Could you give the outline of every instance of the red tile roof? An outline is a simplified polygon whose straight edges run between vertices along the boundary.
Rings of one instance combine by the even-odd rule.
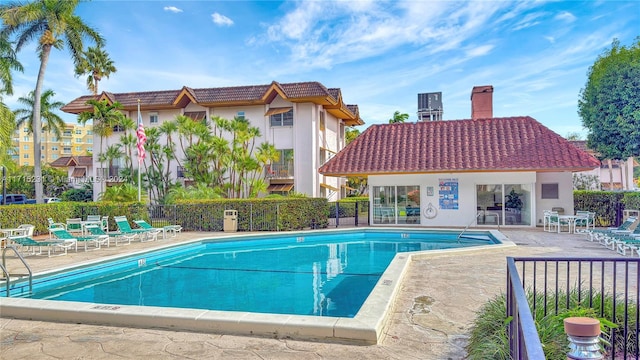
[[[82,96],[61,107],[64,112],[76,114],[91,109],[85,102],[90,99],[105,99],[112,103],[116,101],[120,102],[125,110],[131,111],[136,110],[139,98],[142,110],[149,110],[175,108],[181,108],[187,105],[181,101],[185,98],[181,94],[188,93],[196,103],[206,107],[216,107],[266,104],[270,103],[276,93],[281,94],[284,99],[293,102],[312,102],[326,106],[329,112],[341,119],[349,126],[365,124],[357,113],[352,112],[353,107],[342,104],[342,97],[339,89],[328,89],[318,82],[279,83],[274,81],[270,84],[229,87],[192,89],[186,86],[178,90],[172,90],[124,93],[110,93],[104,92],[100,95],[90,96]]]
[[[92,156],[65,156],[59,158],[49,164],[53,167],[61,167],[80,166],[85,167],[92,166],[93,162]]]
[[[375,125],[371,126],[319,169],[320,174],[335,176],[407,173],[473,172],[516,171],[582,171],[599,167],[600,162],[596,158],[574,146],[568,141],[530,117],[509,117],[472,120],[459,120]]]

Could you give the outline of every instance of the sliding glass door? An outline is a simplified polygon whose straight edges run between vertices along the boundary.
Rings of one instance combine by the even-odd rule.
[[[476,186],[477,210],[477,223],[480,225],[531,225],[532,203],[532,184],[481,184]]]

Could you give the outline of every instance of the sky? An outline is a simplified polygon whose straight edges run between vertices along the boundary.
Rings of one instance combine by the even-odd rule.
[[[202,88],[317,81],[329,88],[341,88],[344,103],[357,105],[365,125],[357,128],[362,131],[369,125],[387,123],[395,111],[409,114],[409,121],[417,121],[417,93],[442,92],[444,120],[469,119],[471,109],[470,97],[473,86],[490,85],[494,86],[493,103],[494,117],[531,116],[561,136],[578,133],[584,138],[588,132],[582,126],[577,107],[581,89],[585,86],[589,68],[616,37],[624,45],[629,45],[640,33],[640,1],[329,1],[215,1],[96,0],[79,4],[76,13],[106,39],[106,48],[118,71],[99,83],[99,90],[115,93],[180,89],[184,86]],[[46,71],[44,88],[56,91],[55,100],[66,102],[87,94],[86,77],[76,78],[67,49],[52,52]],[[25,73],[14,73],[14,96],[3,99],[10,108],[17,109],[16,99],[29,93],[35,86],[39,63],[34,43],[17,54]],[[60,113],[66,122],[76,123],[75,115]]]

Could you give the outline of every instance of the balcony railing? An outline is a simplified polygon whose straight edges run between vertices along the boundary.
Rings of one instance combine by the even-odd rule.
[[[265,167],[266,174],[265,175],[267,179],[280,178],[293,178],[294,174],[293,164],[272,164]]]

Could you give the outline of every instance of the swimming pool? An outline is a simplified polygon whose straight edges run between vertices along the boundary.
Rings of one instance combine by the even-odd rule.
[[[185,245],[164,247],[156,251],[140,253],[34,277],[33,294],[29,296],[25,282],[12,286],[11,301],[28,303],[53,317],[50,306],[62,308],[57,316],[66,320],[104,323],[104,318],[110,317],[113,324],[137,326],[129,317],[154,326],[182,329],[247,333],[274,334],[302,337],[347,338],[375,343],[405,268],[411,256],[433,249],[453,249],[494,246],[500,243],[492,232],[466,232],[464,238],[458,240],[458,232],[392,229],[367,229],[363,230],[320,231],[279,234],[265,236],[239,236],[218,240],[201,239]],[[4,299],[0,307],[5,317],[14,307]]]

